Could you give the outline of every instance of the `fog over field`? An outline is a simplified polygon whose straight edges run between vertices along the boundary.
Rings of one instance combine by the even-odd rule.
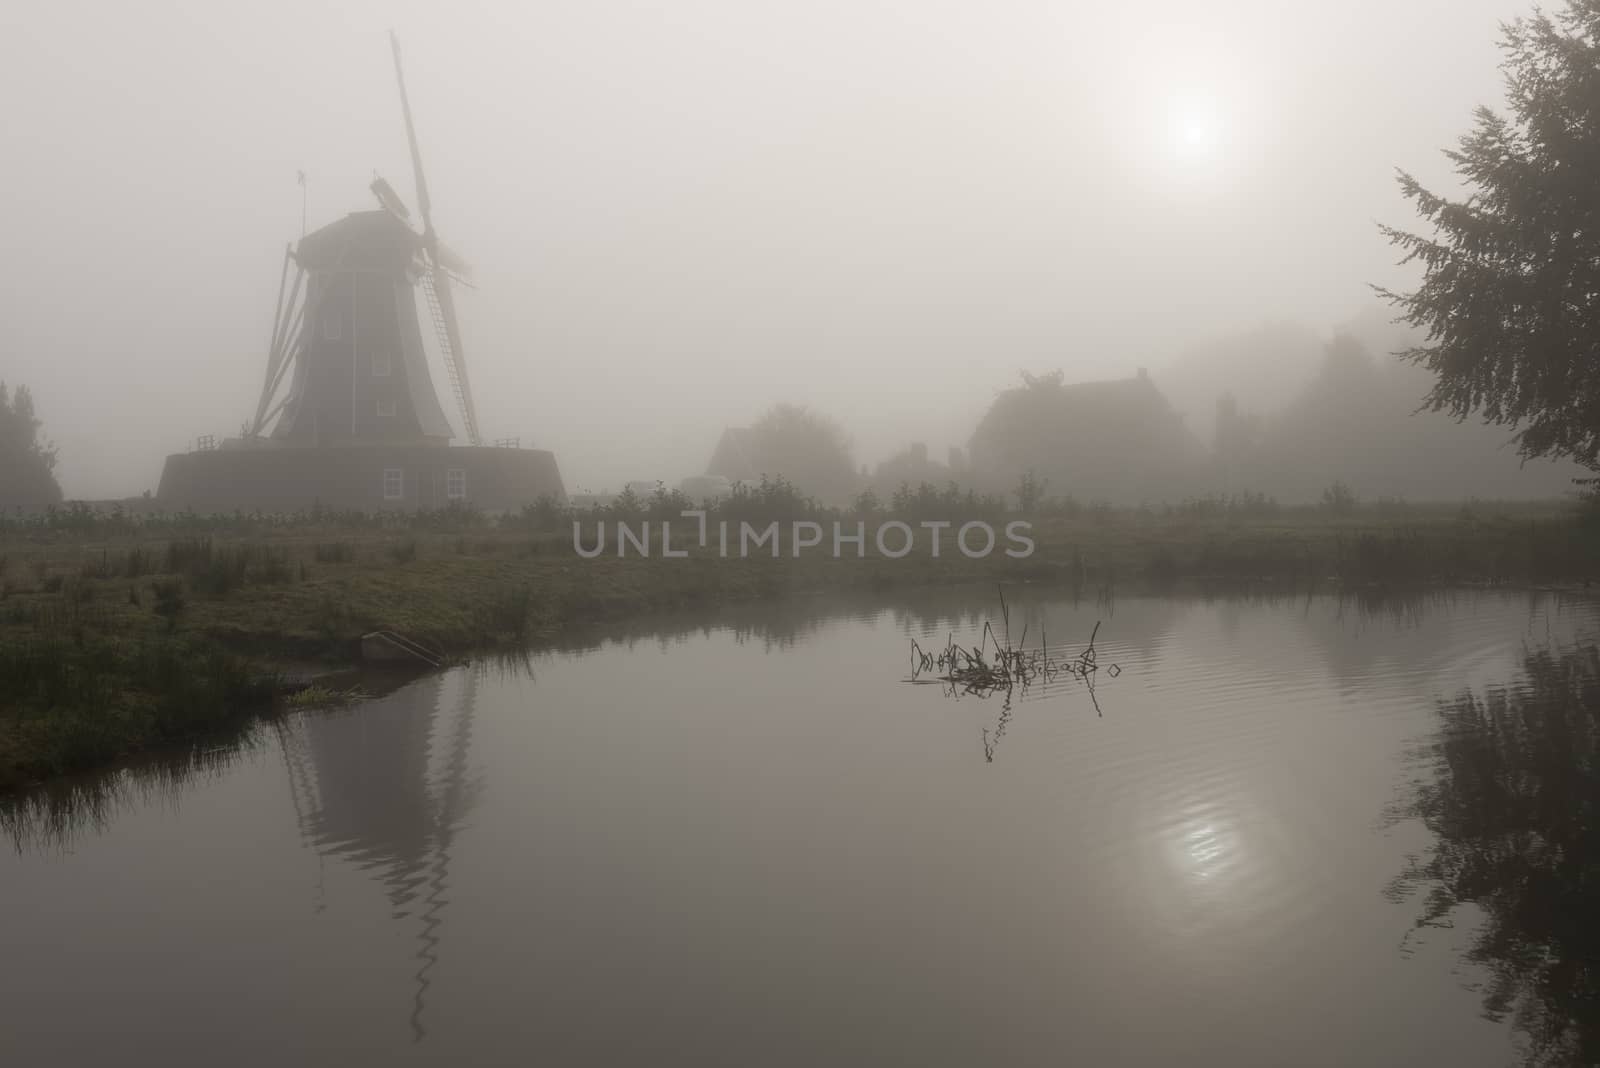
[[[205,435],[237,435],[260,390],[284,245],[302,235],[302,186],[310,230],[374,205],[367,186],[377,172],[416,205],[386,30],[398,33],[440,235],[474,263],[478,287],[459,301],[483,434],[554,450],[570,491],[701,473],[726,426],[747,425],[776,402],[799,404],[834,417],[853,437],[857,463],[874,465],[912,442],[965,447],[999,392],[1058,369],[1067,383],[1149,373],[1200,441],[1211,442],[1219,394],[1270,420],[1312,385],[1336,329],[1350,329],[1383,362],[1384,314],[1368,285],[1410,285],[1375,223],[1415,223],[1393,180],[1399,166],[1441,192],[1457,188],[1441,150],[1468,128],[1474,103],[1500,103],[1498,22],[1527,12],[1520,0],[1365,0],[1312,6],[1265,0],[1152,4],[741,2],[531,4],[285,3],[33,4],[0,35],[9,254],[0,262],[0,378],[30,385],[69,497],[112,498],[155,489],[163,458]],[[1428,379],[1411,372],[1393,385],[1419,402]]]

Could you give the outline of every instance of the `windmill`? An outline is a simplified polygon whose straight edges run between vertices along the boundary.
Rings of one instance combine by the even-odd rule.
[[[412,289],[422,289],[468,444],[482,444],[451,281],[470,284],[471,267],[439,239],[405,83],[398,38],[391,32],[390,37],[423,230],[412,230],[411,213],[388,181],[376,176],[370,187],[381,210],[353,214],[303,237],[297,247],[286,247],[265,381],[247,436],[260,437],[269,431],[275,439],[316,443],[448,439],[454,436],[443,417],[427,368]],[[292,286],[286,286],[291,262],[297,269]]]
[[[484,448],[464,351],[455,287],[471,284],[471,267],[438,237],[397,38],[391,31],[390,42],[414,177],[417,220],[392,184],[376,174],[368,187],[378,204],[315,229],[284,249],[264,377],[257,405],[238,436],[213,449],[168,456],[157,497],[167,507],[200,511],[293,511],[321,506],[367,510],[437,508],[464,502],[485,510],[515,510],[544,497],[565,498],[564,486],[553,453],[521,447],[517,438]],[[424,313],[435,335],[461,427],[453,428],[436,391],[424,342]]]

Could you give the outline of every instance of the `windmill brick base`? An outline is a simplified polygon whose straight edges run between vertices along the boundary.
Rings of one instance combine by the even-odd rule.
[[[484,447],[450,447],[419,445],[356,445],[315,447],[273,446],[221,448],[168,456],[157,495],[162,508],[205,514],[260,511],[282,513],[321,508],[364,511],[436,509],[459,503],[486,511],[516,511],[544,496],[564,499],[564,487],[554,454],[543,450]]]

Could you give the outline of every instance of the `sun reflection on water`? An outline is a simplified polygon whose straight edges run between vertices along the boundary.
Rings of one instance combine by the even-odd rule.
[[[1167,828],[1165,852],[1170,865],[1185,886],[1215,889],[1236,881],[1246,860],[1247,845],[1237,819],[1210,806],[1184,813]]]
[[[1216,875],[1219,868],[1226,863],[1229,851],[1226,841],[1213,824],[1207,823],[1188,832],[1183,839],[1184,847],[1192,873],[1198,878],[1211,879]]]

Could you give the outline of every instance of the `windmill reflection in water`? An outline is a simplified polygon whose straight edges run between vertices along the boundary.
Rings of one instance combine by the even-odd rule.
[[[372,875],[383,887],[396,921],[414,917],[417,922],[413,1002],[409,1022],[417,1042],[426,1036],[424,1012],[431,973],[439,957],[453,844],[482,785],[471,774],[469,758],[477,694],[477,667],[468,667],[447,674],[428,676],[359,708],[314,712],[278,720],[276,726],[302,841],[319,856],[319,869],[328,857],[343,860]],[[326,907],[319,874],[318,909]]]

